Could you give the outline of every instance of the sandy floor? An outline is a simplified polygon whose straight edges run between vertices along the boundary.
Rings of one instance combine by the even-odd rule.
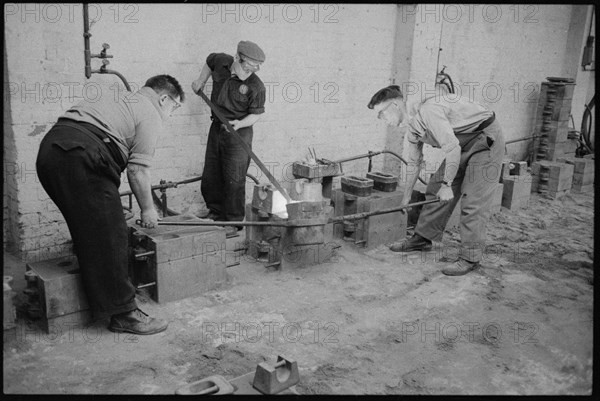
[[[74,329],[47,335],[20,317],[16,329],[4,332],[4,393],[172,394],[181,386],[217,373],[229,380],[254,370],[261,361],[273,363],[278,354],[297,360],[301,379],[295,391],[305,394],[592,394],[593,292],[593,194],[573,194],[558,202],[533,195],[528,209],[515,212],[504,209],[491,218],[488,234],[490,250],[481,269],[461,277],[446,277],[439,272],[444,263],[438,257],[452,253],[460,236],[449,231],[434,253],[401,255],[382,247],[364,252],[345,242],[333,262],[307,268],[274,272],[244,256],[239,265],[228,268],[231,281],[223,288],[198,297],[160,305],[142,300],[142,309],[171,321],[167,332],[151,336],[117,335],[106,330],[104,321],[84,329]],[[5,275],[22,276],[25,265],[5,254]]]

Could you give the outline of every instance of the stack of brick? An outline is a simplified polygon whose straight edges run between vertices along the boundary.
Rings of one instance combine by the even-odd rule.
[[[527,171],[527,162],[522,161],[518,162],[504,161],[502,167],[500,181],[502,186],[501,205],[506,208],[512,210],[523,208],[528,206],[531,192],[532,177]]]
[[[578,145],[577,139],[568,139],[569,132],[568,128],[571,105],[575,85],[572,79],[566,78],[555,78],[549,77],[547,82],[542,83],[536,115],[535,136],[540,136],[534,140],[534,161],[544,160],[555,161],[559,158],[567,156],[574,156]]]
[[[574,168],[573,164],[545,161],[541,160],[532,164],[532,176],[531,191],[541,194],[554,199],[560,199],[566,194],[570,192],[573,180]]]
[[[574,165],[574,171],[571,190],[575,193],[593,192],[594,188],[594,173],[595,165],[593,159],[575,158],[562,158],[557,161]]]

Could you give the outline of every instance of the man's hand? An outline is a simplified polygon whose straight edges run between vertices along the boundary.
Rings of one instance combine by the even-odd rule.
[[[153,208],[150,209],[145,211],[141,211],[141,221],[140,225],[145,228],[154,228],[157,224],[159,219],[157,211]]]
[[[199,90],[204,90],[204,86],[206,85],[200,82],[202,81],[196,80],[192,82],[192,89],[195,94],[198,94]]]
[[[239,128],[243,128],[241,121],[236,119],[236,120],[229,121],[230,125],[234,128],[233,129],[237,131]]]
[[[400,206],[401,207],[405,206],[410,203],[410,198],[405,196],[404,196],[401,201]],[[405,214],[409,212],[412,208],[410,207],[403,209],[400,210],[401,213]]]
[[[448,201],[452,200],[454,196],[451,188],[445,185],[442,185],[440,189],[437,194],[437,195],[442,203],[448,202]]]

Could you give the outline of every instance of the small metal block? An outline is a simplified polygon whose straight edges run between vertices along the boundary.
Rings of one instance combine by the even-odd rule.
[[[323,164],[311,165],[298,162],[294,162],[292,166],[292,174],[297,178],[306,178],[310,179],[317,178],[321,178],[331,176],[335,176],[340,174],[341,170],[339,163]]]
[[[180,388],[174,393],[177,395],[216,395],[233,394],[234,390],[233,386],[223,377],[219,375],[214,375],[204,379],[191,383]]]
[[[343,192],[362,197],[370,196],[373,188],[374,182],[372,179],[359,177],[355,176],[350,176],[346,177],[341,177],[341,187]]]
[[[372,187],[376,190],[384,192],[395,192],[398,182],[398,177],[393,175],[381,172],[375,171],[367,173],[367,178],[372,179],[374,183]]]
[[[296,385],[299,381],[299,373],[296,361],[284,358],[284,357],[278,355],[277,362],[274,366],[269,366],[267,363],[263,362],[258,365],[254,376],[253,387],[255,388],[264,394],[276,394],[292,386]]]

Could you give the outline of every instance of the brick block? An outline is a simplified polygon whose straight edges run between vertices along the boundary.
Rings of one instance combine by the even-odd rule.
[[[547,128],[543,126],[537,126],[535,132],[535,136],[541,136],[540,140],[545,138],[546,142],[550,143],[565,142],[568,138],[568,128],[561,129],[555,128]]]
[[[570,193],[570,190],[563,190],[559,191],[547,191],[542,195],[545,196],[547,198],[551,199],[555,199],[559,200],[563,198],[566,194]]]
[[[575,193],[593,193],[594,191],[594,184],[592,183],[593,184],[583,185],[573,185],[571,191]]]
[[[595,180],[595,178],[593,172],[592,173],[586,174],[584,175],[575,173],[573,177],[573,182],[572,187],[578,186],[579,187],[593,184]]]
[[[549,98],[547,97],[543,98],[540,98],[540,102],[538,102],[538,111],[541,107],[542,110],[545,106],[551,105],[549,106],[553,106],[556,108],[560,108],[570,106],[572,99],[568,99],[552,97]]]
[[[135,284],[144,284],[151,277],[155,278],[156,286],[152,296],[159,303],[172,301],[199,294],[215,288],[227,281],[224,250],[225,246],[225,228],[211,226],[190,226],[162,225],[151,229],[141,228],[130,221],[130,248],[134,249],[139,246],[146,251],[154,251],[137,270],[138,260],[133,266]],[[185,215],[165,217],[162,221],[186,222],[200,221],[197,217]],[[138,275],[145,280],[138,280]]]
[[[564,120],[568,118],[571,112],[571,104],[563,104],[562,106],[558,107],[551,103],[547,103],[542,105],[538,105],[537,116],[537,120],[554,121],[559,121]]]
[[[84,290],[77,259],[73,256],[26,264],[26,270],[34,272],[37,276],[37,287],[42,315],[41,324],[43,329],[49,332],[51,327],[59,320],[64,319],[83,325],[89,322],[89,305]]]
[[[574,173],[583,175],[591,173],[593,175],[595,166],[593,159],[577,158],[572,158],[564,157],[566,158],[561,158],[556,161],[558,162],[572,164],[574,165]]]
[[[529,201],[531,190],[532,180],[530,174],[520,176],[516,176],[505,178],[502,197],[502,206],[512,210],[515,210],[527,206]]]
[[[506,177],[510,176],[510,167],[511,161],[509,160],[503,160],[501,168],[500,180],[498,181],[501,183],[503,182],[503,178]]]
[[[575,85],[573,84],[558,83],[548,82],[542,82],[541,87],[540,95],[540,99],[545,99],[545,101],[554,99],[556,101],[563,99],[572,99],[574,91]]]
[[[572,185],[574,165],[543,160],[532,163],[532,183],[531,190],[535,192],[547,191],[558,192],[564,190],[570,190]]]
[[[527,174],[527,162],[523,161],[518,161],[520,162],[511,162],[510,165],[510,176],[518,176]]]

